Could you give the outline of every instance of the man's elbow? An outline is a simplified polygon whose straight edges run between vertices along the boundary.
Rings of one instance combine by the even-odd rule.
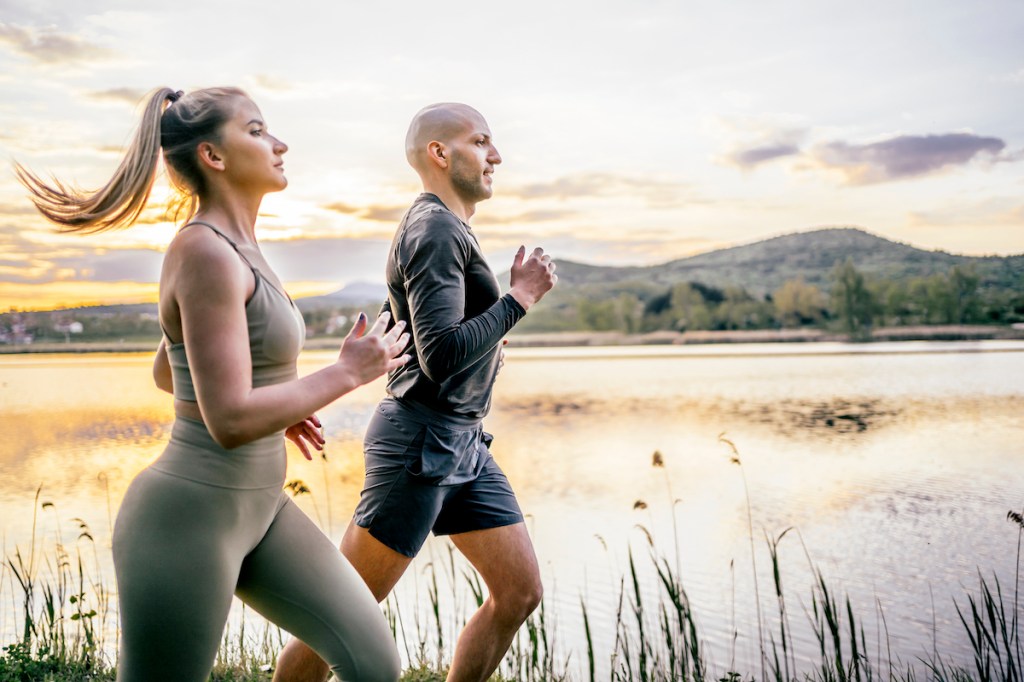
[[[441,384],[448,380],[454,373],[454,369],[449,363],[445,361],[444,355],[440,353],[426,353],[420,356],[420,366],[423,372],[429,380],[436,384]]]

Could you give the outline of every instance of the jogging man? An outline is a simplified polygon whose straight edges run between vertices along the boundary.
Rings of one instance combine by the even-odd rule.
[[[429,534],[447,535],[483,578],[490,594],[459,636],[448,677],[449,682],[484,681],[495,671],[520,626],[541,601],[542,588],[536,556],[511,485],[487,449],[492,437],[481,429],[481,420],[489,410],[493,385],[499,368],[503,336],[556,284],[555,265],[539,247],[528,256],[521,246],[512,263],[510,289],[503,295],[469,224],[478,203],[492,196],[492,174],[501,160],[484,117],[468,105],[447,103],[428,106],[415,115],[406,138],[406,158],[422,179],[423,190],[401,221],[391,246],[386,275],[392,319],[407,321],[412,332],[411,361],[389,375],[387,393],[370,421],[365,438],[366,477],[360,501],[340,547],[380,602],[392,590]],[[294,639],[282,652],[275,681],[325,680],[328,669],[312,651]]]

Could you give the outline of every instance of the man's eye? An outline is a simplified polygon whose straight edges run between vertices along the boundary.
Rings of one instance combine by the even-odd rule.
[[[251,134],[255,136],[261,136],[263,132],[261,129],[255,129],[251,131]]]

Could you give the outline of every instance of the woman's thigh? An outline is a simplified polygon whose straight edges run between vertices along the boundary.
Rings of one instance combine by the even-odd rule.
[[[245,551],[239,532],[231,532],[240,513],[233,506],[233,493],[147,469],[132,483],[122,503],[114,531],[113,546],[121,622],[121,636],[118,669],[118,682],[173,680],[179,682],[206,680],[216,655],[231,602],[238,573]]]
[[[237,594],[244,601],[266,617],[306,643],[325,660],[341,680],[396,680],[401,666],[395,641],[379,606],[358,574],[335,546],[291,500],[287,499],[261,542],[244,560],[238,583]]]

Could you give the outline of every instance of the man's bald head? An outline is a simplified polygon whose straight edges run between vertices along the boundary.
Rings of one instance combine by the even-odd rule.
[[[475,125],[486,124],[481,114],[470,106],[459,103],[439,103],[426,106],[414,116],[407,133],[406,142],[406,155],[409,162],[417,171],[422,172],[426,164],[427,146],[431,141],[437,141],[447,145],[457,136]]]

